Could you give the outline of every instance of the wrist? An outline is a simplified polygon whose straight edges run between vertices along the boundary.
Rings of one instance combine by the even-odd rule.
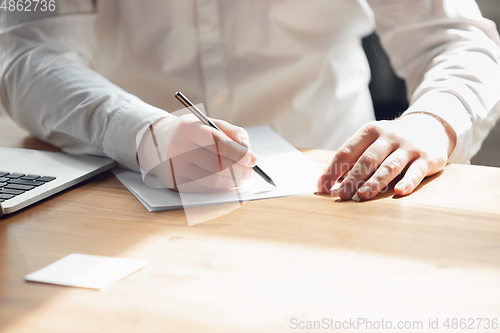
[[[435,121],[440,123],[448,139],[448,147],[447,151],[448,157],[451,155],[456,145],[457,137],[456,133],[449,123],[440,117],[432,113],[423,111],[416,111],[409,113],[403,114],[400,118],[411,116],[418,117],[423,117],[423,119],[429,119],[433,118]]]
[[[144,127],[138,134],[136,158],[140,168],[144,173],[147,173],[165,160],[165,147],[163,147],[165,133],[169,133],[169,130],[178,117],[165,117],[158,120],[151,124]]]

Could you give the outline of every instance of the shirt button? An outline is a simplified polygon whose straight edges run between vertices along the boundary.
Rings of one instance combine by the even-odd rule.
[[[202,25],[204,29],[204,30],[209,31],[213,29],[215,24],[214,25],[214,21],[208,18],[203,20]]]
[[[222,94],[218,93],[217,93],[212,96],[212,101],[216,104],[220,104],[224,102],[224,98]]]

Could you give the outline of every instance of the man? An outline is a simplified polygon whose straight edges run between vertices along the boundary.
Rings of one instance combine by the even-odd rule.
[[[215,141],[234,140],[242,145],[226,144],[219,152],[221,158],[234,163],[237,180],[244,180],[251,176],[250,167],[257,162],[251,151],[242,160],[241,147],[249,147],[247,133],[239,127],[267,123],[295,146],[338,150],[318,182],[318,189],[325,193],[350,169],[337,194],[343,199],[351,198],[356,192],[361,199],[370,199],[404,170],[405,175],[395,186],[396,194],[410,194],[424,177],[442,170],[447,162],[466,162],[475,154],[499,115],[500,59],[499,38],[493,23],[483,18],[473,0],[187,0],[141,1],[127,0],[69,1],[54,2],[54,11],[3,11],[0,36],[1,62],[1,100],[8,113],[34,135],[69,152],[108,155],[129,168],[139,170],[137,158],[148,171],[158,163],[147,136],[141,139],[136,152],[136,136],[145,127],[155,131],[161,153],[166,158],[200,145],[194,133],[215,137]],[[361,38],[371,32],[375,25],[395,69],[406,80],[410,99],[410,107],[401,118],[393,121],[374,122],[368,88],[369,70],[360,42]],[[203,190],[232,187],[231,178],[221,173],[211,178],[218,170],[209,161],[218,153],[208,148],[204,158],[186,157],[182,170],[176,170],[176,177],[195,183]],[[175,117],[165,113],[180,109],[173,96],[180,89],[196,103],[203,102],[208,114],[225,133],[220,133],[203,125],[191,116]],[[172,188],[171,179],[163,178],[166,186]]]

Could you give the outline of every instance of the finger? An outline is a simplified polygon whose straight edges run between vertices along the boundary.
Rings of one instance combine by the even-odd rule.
[[[421,182],[428,174],[429,169],[429,165],[427,161],[422,158],[418,158],[410,165],[404,176],[396,185],[394,189],[396,194],[401,195],[407,195],[413,192],[413,191]]]
[[[342,183],[339,189],[339,195],[341,199],[346,200],[350,199],[356,192],[374,173],[382,163],[395,149],[394,144],[384,140],[378,140],[370,146],[361,156],[355,164]]]
[[[197,145],[215,154],[218,154],[246,166],[254,166],[257,162],[257,157],[249,148],[234,141],[224,133],[213,128],[199,123],[198,128],[195,128],[196,133],[193,137],[193,142]],[[237,136],[233,133],[236,139],[241,140]],[[217,142],[217,146],[213,145]],[[248,137],[245,130],[246,137]]]
[[[231,124],[225,121],[217,119],[211,119],[219,129],[220,129],[232,140],[249,149],[251,149],[250,141],[249,136],[247,132],[244,128],[237,126]]]
[[[411,160],[411,157],[407,151],[400,149],[397,150],[386,158],[374,174],[360,187],[356,193],[361,200],[368,200],[376,196],[381,191],[388,186],[389,183],[401,173]]]
[[[204,148],[198,147],[196,148],[174,157],[172,159],[177,172],[183,175],[188,175],[187,177],[192,180],[199,178],[195,175],[190,175],[190,171],[189,166],[192,164],[204,170],[209,174],[213,174],[218,173],[230,167],[232,167],[237,178],[248,178],[248,175],[252,169],[250,167],[244,166],[220,155],[214,153]],[[202,177],[206,177],[205,173]]]
[[[182,155],[195,150],[200,147],[209,151],[214,154],[223,156],[236,162],[246,166],[254,166],[256,161],[255,154],[239,144],[233,141],[222,132],[214,128],[207,126],[202,123],[193,115],[187,115],[179,118],[175,133],[173,133],[169,139],[168,135],[166,141],[170,141],[167,156],[172,157]],[[216,141],[218,145],[215,145]]]
[[[257,163],[257,158],[255,154],[250,150],[244,147],[233,141],[215,141],[217,154],[229,160],[233,163],[237,163],[243,166],[250,167],[254,167]]]
[[[328,167],[324,169],[322,174],[319,179],[317,185],[319,192],[328,192],[338,179],[344,175],[356,162],[367,148],[374,143],[377,138],[379,137],[380,133],[379,127],[374,123],[370,123],[362,128],[353,136],[344,143],[334,156]]]
[[[210,192],[223,190],[241,186],[244,182],[252,177],[252,169],[248,168],[246,174],[242,177],[236,176],[234,170],[226,169],[217,173],[211,173],[187,161],[175,161],[170,160],[155,168],[156,174],[163,187],[182,192]]]

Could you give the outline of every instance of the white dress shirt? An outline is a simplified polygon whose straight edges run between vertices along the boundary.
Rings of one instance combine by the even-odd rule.
[[[500,114],[500,41],[494,24],[482,17],[474,0],[117,0],[67,0],[55,2],[56,11],[18,12],[2,11],[0,22],[0,96],[3,107],[20,124],[37,137],[71,152],[106,155],[133,169],[138,169],[136,158],[136,135],[144,126],[181,108],[173,94],[180,90],[195,103],[203,103],[210,117],[223,119],[239,126],[268,124],[296,147],[336,149],[360,127],[374,118],[368,87],[370,71],[360,40],[376,28],[398,74],[406,79],[411,106],[407,112],[423,111],[433,113],[449,123],[457,134],[457,144],[449,161],[466,162],[478,151],[482,142]]]

